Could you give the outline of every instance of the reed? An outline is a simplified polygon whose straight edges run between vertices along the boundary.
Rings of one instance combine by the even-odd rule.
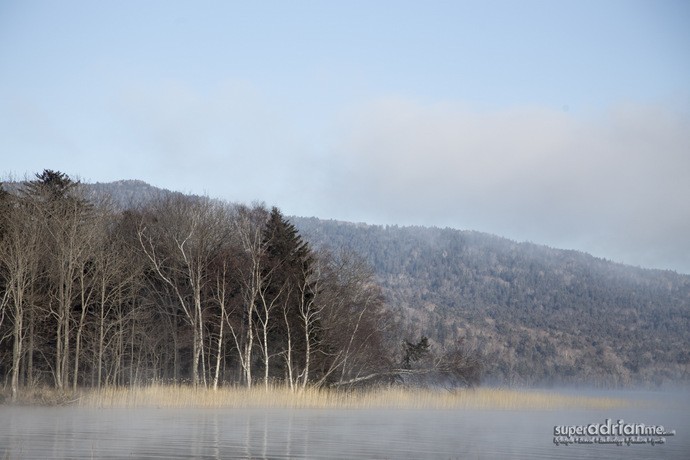
[[[87,407],[112,408],[136,408],[145,407],[168,408],[298,408],[321,409],[376,409],[380,408],[403,409],[486,409],[509,410],[556,410],[574,408],[597,409],[608,409],[632,405],[630,401],[618,398],[564,395],[556,392],[491,388],[465,389],[453,391],[388,387],[349,391],[310,388],[292,391],[288,388],[280,386],[271,387],[267,390],[263,387],[246,388],[240,387],[226,387],[215,390],[172,385],[153,385],[144,387],[108,388],[83,392],[77,400],[76,404]]]

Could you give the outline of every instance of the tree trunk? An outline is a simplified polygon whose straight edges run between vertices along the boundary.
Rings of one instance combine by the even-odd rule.
[[[11,394],[12,402],[16,402],[18,394],[19,382],[19,374],[21,362],[23,340],[23,307],[21,297],[19,300],[15,301],[14,326],[13,330],[14,338],[13,344],[11,386]]]

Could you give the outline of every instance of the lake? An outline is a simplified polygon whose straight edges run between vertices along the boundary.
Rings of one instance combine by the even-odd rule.
[[[500,410],[306,409],[100,409],[69,407],[22,407],[0,406],[0,459],[61,458],[203,458],[207,459],[256,458],[384,458],[402,459],[437,458],[484,459],[503,458],[556,459],[579,458],[617,458],[624,459],[663,458],[690,459],[690,396],[689,392],[661,393],[639,393],[616,393],[637,400],[649,400],[650,406],[608,410]],[[605,424],[606,419],[651,425],[663,425],[667,431],[676,430],[675,436],[665,436],[665,443],[617,444],[554,445],[554,426]]]

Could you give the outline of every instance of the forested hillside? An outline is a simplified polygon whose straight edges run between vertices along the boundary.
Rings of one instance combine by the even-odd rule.
[[[540,384],[579,383],[595,385],[655,385],[690,381],[690,276],[617,264],[585,253],[552,248],[532,243],[520,243],[480,232],[421,227],[380,226],[298,217],[290,217],[302,236],[314,246],[350,250],[361,255],[370,263],[383,290],[388,308],[402,319],[399,341],[416,339],[426,335],[437,348],[454,346],[459,340],[482,355],[485,380],[511,384]],[[150,196],[161,191],[136,180],[99,185],[101,191],[115,196]],[[132,183],[140,188],[136,193],[126,192]]]
[[[425,334],[438,343],[446,344],[463,339],[483,355],[486,379],[507,383],[578,383],[598,385],[662,384],[690,380],[690,277],[673,272],[643,269],[617,264],[579,252],[554,249],[529,243],[520,243],[478,232],[419,227],[375,226],[306,218],[292,218],[303,236],[317,245],[351,249],[363,255],[373,266],[390,307],[405,315],[408,335]]]
[[[62,174],[47,171],[30,182],[5,184],[0,232],[0,376],[5,386],[48,384],[63,387],[135,384],[150,381],[186,381],[206,385],[278,381],[293,385],[330,385],[392,378],[410,382],[432,369],[435,382],[470,384],[478,382],[477,356],[482,363],[484,381],[508,384],[660,385],[690,381],[690,276],[620,265],[583,253],[512,241],[478,232],[422,227],[377,226],[297,217],[285,218],[260,206],[249,207],[155,188],[138,180],[104,184],[75,184]]]

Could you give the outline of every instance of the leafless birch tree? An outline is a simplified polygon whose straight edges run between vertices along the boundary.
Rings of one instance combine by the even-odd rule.
[[[153,215],[141,223],[137,232],[140,245],[153,270],[158,276],[174,293],[187,321],[193,330],[192,375],[192,382],[195,387],[201,383],[206,386],[205,362],[202,358],[204,346],[203,301],[202,296],[208,281],[208,265],[219,243],[218,226],[213,203],[207,199],[196,199],[180,196],[171,196],[158,203]]]

